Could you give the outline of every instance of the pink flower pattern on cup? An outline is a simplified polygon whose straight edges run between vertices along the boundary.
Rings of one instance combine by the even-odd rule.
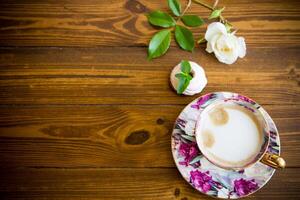
[[[191,183],[197,188],[199,188],[203,191],[201,192],[207,193],[212,187],[211,185],[212,181],[212,177],[210,176],[208,171],[203,173],[197,170],[190,172],[191,178]]]
[[[239,196],[243,196],[247,195],[253,191],[256,191],[254,190],[258,189],[258,185],[255,181],[254,179],[250,180],[246,180],[242,178],[238,180],[235,180],[234,183],[234,192]]]
[[[214,97],[214,93],[209,93],[211,94],[208,94],[199,98],[196,103],[196,104],[191,105],[191,107],[199,110],[203,104],[204,104],[209,100]]]
[[[183,165],[188,166],[191,161],[199,154],[199,150],[197,146],[196,142],[187,143],[183,143],[183,141],[180,145],[179,150],[179,154],[184,157],[184,161],[179,162],[179,164]]]

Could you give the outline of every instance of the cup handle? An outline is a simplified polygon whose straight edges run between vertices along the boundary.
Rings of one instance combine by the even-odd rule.
[[[267,165],[275,169],[281,169],[285,168],[286,164],[285,160],[281,157],[280,156],[275,154],[265,153],[262,159],[261,160],[262,163]]]

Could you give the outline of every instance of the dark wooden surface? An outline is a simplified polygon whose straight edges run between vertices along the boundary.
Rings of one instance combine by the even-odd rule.
[[[248,199],[300,199],[300,5],[299,1],[260,0],[220,1],[226,8],[224,15],[239,29],[238,34],[246,38],[247,48],[247,56],[231,66],[220,64],[214,56],[206,53],[203,46],[191,53],[180,51],[174,42],[167,55],[151,62],[146,60],[146,46],[152,33],[157,31],[147,23],[145,13],[155,9],[167,10],[166,2],[159,0],[100,0],[22,1],[14,0],[0,1],[0,182],[0,199],[160,199],[165,200],[174,199],[184,200],[211,199],[197,192],[182,179],[173,162],[170,149],[170,135],[174,121],[184,106],[196,97],[178,97],[170,87],[168,81],[170,69],[182,59],[194,60],[204,66],[209,82],[202,94],[214,91],[231,91],[241,93],[253,98],[263,105],[273,118],[280,132],[283,156],[287,162],[287,168],[277,172],[269,183]],[[189,12],[207,17],[208,11],[194,4]],[[199,36],[206,28],[194,29],[195,36]]]

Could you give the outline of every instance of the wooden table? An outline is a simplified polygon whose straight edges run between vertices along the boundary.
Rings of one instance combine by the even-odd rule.
[[[221,1],[220,5],[226,5],[225,15],[239,30],[237,34],[246,37],[247,49],[247,56],[232,65],[225,65],[218,62],[214,56],[206,53],[203,46],[197,47],[193,53],[184,52],[173,43],[167,55],[151,62],[146,60],[147,52],[147,44],[151,36],[156,30],[147,23],[145,13],[156,9],[167,10],[167,4],[160,0],[98,0],[23,1],[9,0],[0,2],[0,126],[0,161],[1,165],[0,182],[1,199],[130,199],[189,200],[210,198],[197,192],[182,179],[173,162],[170,147],[170,135],[174,121],[184,106],[196,97],[178,96],[170,87],[168,81],[170,70],[182,59],[189,59],[200,63],[206,70],[209,82],[202,94],[214,91],[233,91],[252,97],[265,107],[276,123],[280,132],[283,156],[287,162],[287,169],[278,172],[266,186],[249,198],[264,199],[300,199],[300,57],[300,1],[264,0]],[[209,11],[194,4],[189,12],[207,17]],[[192,30],[197,37],[205,31],[204,27]]]

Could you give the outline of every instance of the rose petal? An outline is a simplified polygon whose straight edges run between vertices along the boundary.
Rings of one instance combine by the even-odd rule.
[[[208,43],[210,43],[211,39],[217,34],[227,34],[227,31],[225,25],[219,22],[214,22],[210,24],[209,24],[207,28],[207,30],[205,34],[205,38]]]
[[[210,42],[207,43],[210,43],[210,46],[212,50],[212,52],[215,52],[216,50],[216,46],[217,40],[221,37],[223,36],[219,34],[216,35],[215,35],[211,38]],[[211,53],[210,51],[209,53]]]
[[[210,42],[207,42],[207,45],[206,50],[208,53],[212,53],[213,51],[212,47]]]
[[[214,51],[215,55],[220,62],[227,64],[231,64],[235,62],[237,60],[238,56],[238,52],[235,46],[236,42],[236,37],[232,35],[221,35],[216,41],[215,48],[214,46]],[[231,48],[233,49],[229,52],[225,52],[220,49],[225,47],[227,48]],[[214,37],[213,39],[215,39]]]

